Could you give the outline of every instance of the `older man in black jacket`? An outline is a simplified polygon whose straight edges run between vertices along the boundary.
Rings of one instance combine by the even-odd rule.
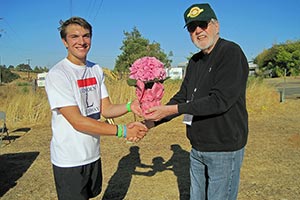
[[[149,108],[146,123],[148,127],[152,127],[168,121],[179,115],[184,114],[183,122],[186,124],[187,136],[190,141],[192,148],[190,155],[190,165],[191,185],[190,192],[191,200],[232,200],[237,199],[240,175],[240,171],[244,154],[244,148],[247,142],[248,130],[248,116],[246,108],[246,86],[249,69],[247,60],[241,48],[236,43],[223,39],[219,37],[219,23],[215,14],[209,4],[194,4],[187,9],[184,14],[185,20],[185,24],[193,42],[201,51],[192,56],[188,64],[186,74],[180,89],[170,100],[166,105]]]

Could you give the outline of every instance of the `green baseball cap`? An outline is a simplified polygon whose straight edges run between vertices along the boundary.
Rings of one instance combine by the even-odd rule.
[[[185,26],[194,21],[208,21],[212,19],[217,19],[217,18],[214,11],[213,10],[210,6],[209,4],[205,3],[203,4],[195,4],[191,6],[185,11],[184,16],[185,22]]]

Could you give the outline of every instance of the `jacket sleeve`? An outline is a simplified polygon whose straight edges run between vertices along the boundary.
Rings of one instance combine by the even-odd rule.
[[[187,87],[190,79],[189,67],[187,67],[186,71],[186,75],[183,80],[183,81],[179,90],[169,101],[166,105],[172,105],[181,104],[185,104],[187,99],[186,97],[187,95]],[[156,126],[163,123],[167,122],[180,115],[182,114],[180,113],[172,115],[171,115],[164,118],[159,121],[155,122],[154,121],[155,125]]]

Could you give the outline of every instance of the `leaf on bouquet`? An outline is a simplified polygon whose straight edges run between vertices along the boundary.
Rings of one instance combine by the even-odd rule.
[[[127,82],[128,85],[131,86],[136,86],[137,80],[133,79],[128,79]]]

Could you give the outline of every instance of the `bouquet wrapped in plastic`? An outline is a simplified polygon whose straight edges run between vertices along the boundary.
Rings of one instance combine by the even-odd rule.
[[[151,107],[161,105],[161,100],[164,93],[164,89],[163,82],[166,78],[166,72],[163,63],[154,57],[143,57],[136,60],[129,69],[130,69],[130,73],[128,81],[128,85],[136,87],[136,95],[139,101],[142,110],[144,115],[146,115],[145,111]]]

